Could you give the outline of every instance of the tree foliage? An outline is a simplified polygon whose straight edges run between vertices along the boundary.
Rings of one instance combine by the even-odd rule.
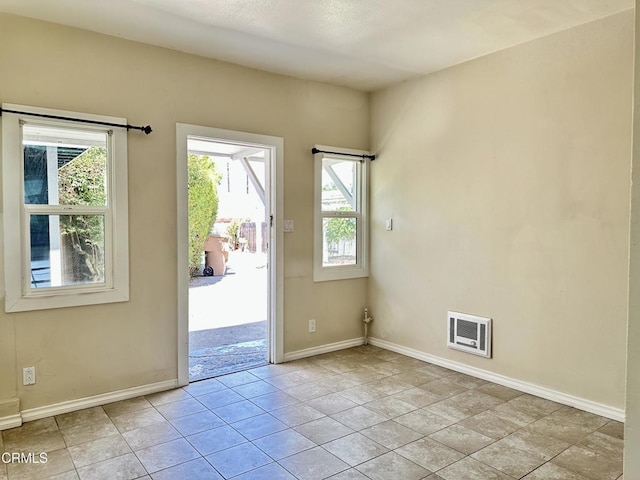
[[[325,231],[325,235],[327,242],[331,245],[336,245],[343,241],[350,241],[354,239],[356,235],[356,222],[354,218],[350,217],[332,217],[326,222]],[[350,210],[348,207],[342,207],[337,211],[345,211]]]
[[[216,220],[218,208],[218,198],[217,189],[221,176],[216,172],[214,162],[208,157],[188,154],[188,210],[189,232],[189,269],[190,275],[194,275],[200,265],[205,242]]]
[[[60,220],[60,229],[63,239],[70,244],[72,250],[71,257],[71,272],[66,273],[72,282],[99,282],[104,281],[104,217],[100,215],[61,215]],[[62,166],[58,172],[58,186],[59,204],[64,205],[101,206],[106,205],[106,149],[102,147],[91,147],[70,162]]]

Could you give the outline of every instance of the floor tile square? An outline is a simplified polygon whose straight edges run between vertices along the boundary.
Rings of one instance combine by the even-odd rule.
[[[230,426],[225,425],[186,437],[186,440],[202,455],[208,455],[224,449],[232,447],[246,442],[246,439]]]
[[[124,400],[107,404],[102,407],[106,414],[111,418],[138,411],[151,408],[152,406],[150,402],[144,397],[137,397],[130,399]]]
[[[616,458],[612,458],[605,454],[588,449],[576,446],[572,446],[553,459],[551,463],[594,480],[613,480],[618,478],[622,473],[622,459]]]
[[[33,480],[47,478],[54,475],[62,474],[66,472],[74,471],[74,465],[71,457],[67,449],[62,449],[47,453],[47,463],[9,463],[6,470],[9,480]]]
[[[229,478],[250,471],[267,464],[271,463],[272,459],[252,444],[246,443],[213,454],[206,457],[206,460],[219,472],[226,478]]]
[[[136,451],[136,455],[149,474],[153,473],[167,468],[199,457],[198,452],[184,439],[177,439],[169,442],[157,445]]]
[[[116,433],[116,434],[67,448],[76,468],[78,468],[105,460],[132,452],[130,447],[121,435]]]
[[[253,441],[261,437],[266,436],[279,431],[285,430],[289,427],[274,417],[267,413],[263,413],[263,414],[236,422],[231,425],[232,427],[246,438]]]
[[[617,438],[623,440],[624,438],[624,423],[612,420],[598,430],[598,432]]]
[[[198,397],[198,401],[210,409],[234,403],[245,400],[243,396],[228,388],[223,389],[225,390],[220,390],[202,395]]]
[[[349,468],[347,464],[320,447],[316,447],[288,457],[280,461],[280,464],[295,476],[298,480],[321,480]]]
[[[495,442],[493,438],[486,436],[457,424],[456,424],[430,435],[429,437],[466,455],[469,455]]]
[[[107,415],[101,406],[80,410],[73,412],[55,416],[56,421],[60,429],[68,429],[68,428],[107,419]]]
[[[295,480],[297,479],[280,465],[277,463],[271,463],[255,469],[233,478],[233,480]]]
[[[316,444],[292,429],[288,429],[257,439],[253,443],[275,460],[279,460],[283,458],[300,452],[312,448],[316,446]]]
[[[109,418],[106,418],[89,423],[82,424],[64,429],[61,429],[62,434],[66,444],[68,447],[87,442],[111,435],[120,433]]]
[[[490,411],[485,411],[459,422],[460,425],[497,440],[502,438],[514,432],[521,427],[517,424],[499,417]]]
[[[336,420],[354,430],[360,430],[374,425],[386,421],[388,418],[377,413],[367,408],[360,406],[334,414],[331,416]]]
[[[122,434],[123,437],[134,451],[176,439],[181,437],[180,433],[166,420],[165,421],[157,423],[138,429],[129,431]]]
[[[512,480],[512,478],[501,472],[470,457],[467,457],[437,472],[439,476],[447,480]]]
[[[413,388],[396,393],[393,397],[417,408],[421,408],[442,400],[441,396],[433,393],[421,387],[413,387]]]
[[[306,404],[297,404],[274,410],[269,413],[287,425],[293,427],[324,417],[325,415],[317,410]]]
[[[392,395],[413,388],[414,385],[407,383],[403,382],[392,377],[385,377],[375,382],[369,383],[366,385],[386,395]]]
[[[595,452],[604,454],[613,458],[622,460],[624,451],[624,440],[597,432],[595,432],[578,442],[577,446],[589,449]]]
[[[353,430],[330,417],[325,417],[306,423],[295,428],[295,430],[303,435],[315,443],[320,445],[353,433]]]
[[[381,445],[359,433],[354,433],[329,442],[322,447],[351,466],[355,466],[388,452],[387,448]]]
[[[169,390],[148,395],[146,395],[146,399],[154,406],[157,407],[164,404],[189,399],[193,397],[183,388],[174,388],[176,389]]]
[[[330,415],[342,411],[359,406],[356,403],[337,393],[333,393],[309,400],[306,404],[323,413],[326,415]]]
[[[368,409],[373,411],[389,419],[392,419],[418,409],[416,407],[392,396],[388,396],[365,404],[363,406]]]
[[[541,459],[547,461],[555,456],[570,446],[569,442],[546,436],[535,431],[528,427],[525,427],[496,442],[502,445],[508,445],[512,446],[536,456]]]
[[[246,371],[245,371],[235,373],[221,376],[216,378],[218,381],[228,387],[236,387],[242,385],[248,384],[260,380],[259,378]]]
[[[227,423],[232,423],[252,417],[265,413],[264,410],[248,400],[242,400],[238,402],[214,408],[212,410],[215,414]]]
[[[201,396],[205,394],[226,389],[227,387],[214,378],[210,378],[212,379],[203,380],[190,383],[188,386],[183,387],[183,389],[192,396],[195,397]]]
[[[386,396],[385,394],[366,385],[358,385],[338,392],[339,394],[348,399],[359,405],[361,405]]]
[[[238,386],[233,388],[233,390],[248,399],[274,392],[278,391],[278,389],[272,385],[261,380],[255,382]]]
[[[369,478],[354,468],[352,468],[332,476],[331,475],[330,480],[369,480]]]
[[[392,450],[412,442],[424,436],[394,421],[389,420],[360,431],[361,434],[382,445]]]
[[[423,438],[402,447],[396,450],[397,453],[430,471],[435,472],[465,457],[465,455],[434,440],[427,438]]]
[[[421,434],[426,435],[436,432],[454,424],[454,421],[440,416],[423,409],[419,409],[395,418],[394,421],[403,425]]]
[[[558,466],[551,463],[546,463],[523,478],[523,480],[589,480],[587,478]]]
[[[143,476],[147,473],[135,454],[131,453],[125,455],[96,463],[77,469],[77,473],[81,480],[112,480],[116,478],[119,480],[133,480]]]
[[[205,411],[206,407],[197,400],[191,397],[186,399],[168,403],[165,403],[156,407],[156,410],[167,419],[170,420],[189,415]]]
[[[539,457],[535,456],[511,446],[497,443],[485,448],[471,455],[475,459],[500,471],[515,478],[520,478],[524,476],[539,467],[543,462]]]
[[[431,472],[399,455],[394,452],[389,452],[383,455],[358,466],[357,469],[373,480],[396,480],[400,479],[407,480],[417,480],[423,478],[433,472]]]
[[[46,452],[62,449],[66,447],[62,433],[58,430],[45,431],[31,435],[27,434],[16,435],[9,438],[5,437],[3,442],[5,450],[13,453]]]
[[[223,477],[203,458],[196,458],[196,459],[162,470],[152,474],[152,480],[177,480],[179,479],[192,480],[204,479],[209,480],[223,480]]]
[[[166,422],[166,419],[154,408],[148,408],[146,409],[134,411],[113,417],[111,417],[112,421],[121,433],[124,433],[129,431],[138,429],[157,423]]]
[[[299,400],[281,391],[277,391],[271,393],[255,397],[251,399],[252,402],[268,412],[291,405],[299,403]]]
[[[301,385],[291,388],[285,390],[286,393],[292,396],[300,401],[307,401],[315,398],[324,396],[333,393],[333,390],[328,387],[315,383]]]
[[[225,425],[225,422],[212,412],[208,410],[194,414],[176,418],[171,420],[171,423],[182,435],[187,436],[207,430]]]

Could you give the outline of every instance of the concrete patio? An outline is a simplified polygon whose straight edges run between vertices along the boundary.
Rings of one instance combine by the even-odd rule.
[[[189,289],[189,369],[190,381],[194,381],[239,371],[265,364],[267,357],[266,329],[267,301],[267,254],[232,251],[229,255],[225,276],[195,277],[190,280]]]

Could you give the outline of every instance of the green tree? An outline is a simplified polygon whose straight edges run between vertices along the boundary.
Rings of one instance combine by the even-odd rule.
[[[70,271],[65,272],[66,280],[73,283],[78,282],[104,282],[104,217],[100,215],[60,215],[60,229],[63,241],[71,247]],[[64,205],[104,206],[106,202],[106,149],[102,147],[91,147],[74,159],[61,167],[58,172],[58,186],[59,204]]]
[[[216,220],[218,208],[218,202],[217,187],[222,176],[216,172],[214,162],[208,157],[188,154],[188,211],[189,233],[189,272],[192,277],[199,267],[206,240]]]
[[[354,239],[356,235],[356,220],[352,218],[333,217],[327,220],[325,228],[325,236],[331,250],[338,247],[340,241],[349,241]],[[342,207],[337,210],[340,211],[350,211],[350,207]]]

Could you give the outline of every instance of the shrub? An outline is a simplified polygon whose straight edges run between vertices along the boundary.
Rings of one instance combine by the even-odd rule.
[[[216,172],[214,162],[208,157],[188,154],[188,211],[189,233],[189,272],[192,277],[199,268],[206,240],[216,220],[218,208],[218,202],[217,187],[222,176]]]

